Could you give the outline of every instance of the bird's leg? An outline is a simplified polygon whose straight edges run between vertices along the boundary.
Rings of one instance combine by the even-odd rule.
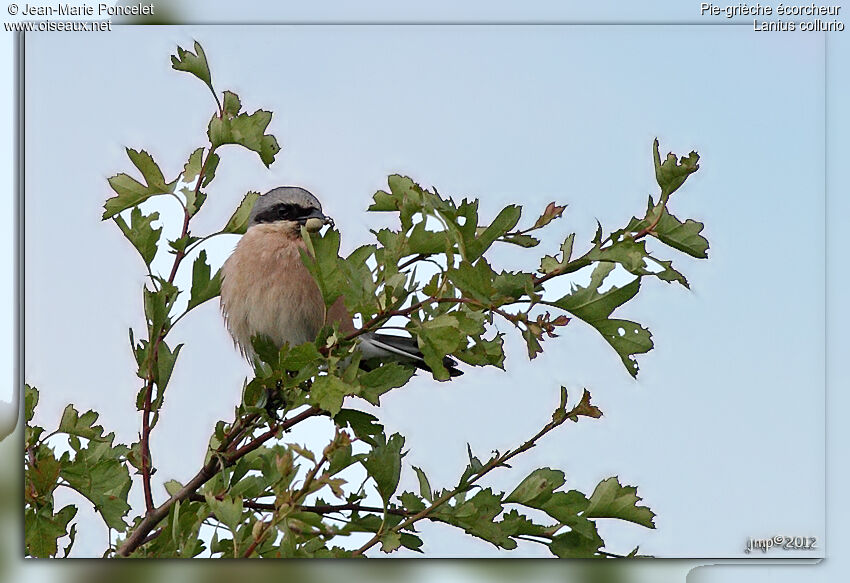
[[[281,420],[278,415],[278,411],[286,406],[286,402],[282,394],[283,384],[281,380],[278,380],[274,389],[266,387],[264,391],[264,399],[265,403],[264,408],[269,417],[273,419],[276,422]]]

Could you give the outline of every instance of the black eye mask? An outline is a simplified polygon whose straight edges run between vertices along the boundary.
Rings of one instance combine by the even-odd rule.
[[[299,205],[291,203],[280,203],[264,211],[256,216],[255,223],[269,223],[279,221],[292,221],[302,223],[302,224],[312,217],[324,219],[324,215],[318,209],[312,208],[305,208]]]

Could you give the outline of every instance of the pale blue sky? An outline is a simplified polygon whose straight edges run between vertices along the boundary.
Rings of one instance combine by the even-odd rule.
[[[620,227],[654,189],[649,144],[657,134],[664,150],[701,152],[703,166],[672,206],[676,215],[703,220],[712,246],[709,262],[675,261],[691,280],[692,292],[647,280],[641,299],[619,313],[651,327],[658,348],[642,358],[640,379],[634,383],[594,331],[577,325],[546,345],[547,354],[529,364],[519,343],[509,343],[509,373],[473,372],[448,387],[422,379],[387,399],[380,414],[387,426],[408,436],[409,461],[425,468],[434,484],[450,483],[462,469],[465,441],[482,454],[520,442],[548,416],[558,384],[590,388],[606,415],[601,421],[566,428],[490,483],[508,490],[525,471],[546,464],[566,469],[570,486],[586,490],[611,473],[634,485],[658,516],[656,532],[617,524],[603,532],[612,549],[640,543],[643,551],[663,556],[738,556],[747,537],[775,531],[823,536],[823,401],[824,45],[822,35],[758,35],[744,27],[187,27],[117,30],[107,36],[31,36],[27,45],[27,380],[43,388],[41,418],[48,424],[69,400],[101,411],[104,423],[132,442],[137,429],[126,327],[138,324],[139,263],[116,229],[97,220],[106,189],[103,177],[129,167],[121,146],[146,147],[172,175],[199,141],[210,110],[205,87],[168,67],[167,54],[197,38],[207,50],[218,89],[235,89],[249,109],[263,106],[276,112],[271,128],[285,149],[269,172],[251,155],[228,150],[198,226],[218,227],[244,192],[285,183],[303,185],[319,196],[342,230],[349,250],[386,218],[362,212],[389,172],[404,172],[446,194],[482,197],[483,216],[493,216],[504,203],[520,201],[532,216],[552,199],[571,205],[542,250],[573,229],[586,241],[597,217],[608,228]],[[153,445],[162,480],[188,475],[205,444],[211,421],[228,416],[246,370],[230,347],[213,304],[187,318],[177,335],[187,341]],[[436,556],[492,556],[491,548],[444,528],[427,545]],[[501,248],[492,257],[518,267],[525,254]],[[220,264],[234,244],[231,239],[209,249]]]

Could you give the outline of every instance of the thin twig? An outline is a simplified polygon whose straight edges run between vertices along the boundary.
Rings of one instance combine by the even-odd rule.
[[[246,446],[233,452],[226,452],[227,448],[230,444],[230,439],[226,437],[210,459],[187,484],[162,504],[151,512],[147,513],[141,522],[130,534],[118,550],[119,556],[128,556],[141,545],[147,536],[167,515],[171,507],[177,502],[186,500],[223,468],[231,466],[243,456],[259,447],[264,443],[276,435],[277,431],[284,431],[310,417],[323,414],[322,410],[316,407],[311,407],[302,413],[276,424],[274,432],[270,431],[263,434],[261,442],[259,437]],[[241,419],[234,423],[230,433],[233,437],[243,427]]]
[[[393,532],[398,532],[411,526],[418,521],[429,516],[434,511],[462,491],[466,491],[477,481],[492,470],[505,464],[509,460],[535,446],[536,442],[546,434],[565,422],[569,418],[570,412],[559,418],[555,418],[544,426],[541,430],[530,439],[515,449],[493,459],[472,475],[463,483],[459,484],[455,489],[447,492],[434,501],[431,505],[419,512],[409,517],[389,530]],[[359,556],[379,542],[381,538],[378,533],[362,546],[352,553],[353,557]]]

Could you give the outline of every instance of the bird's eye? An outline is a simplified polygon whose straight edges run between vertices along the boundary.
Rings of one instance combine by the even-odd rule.
[[[296,214],[293,205],[279,205],[277,208],[277,215],[278,219],[286,220],[292,218]]]

